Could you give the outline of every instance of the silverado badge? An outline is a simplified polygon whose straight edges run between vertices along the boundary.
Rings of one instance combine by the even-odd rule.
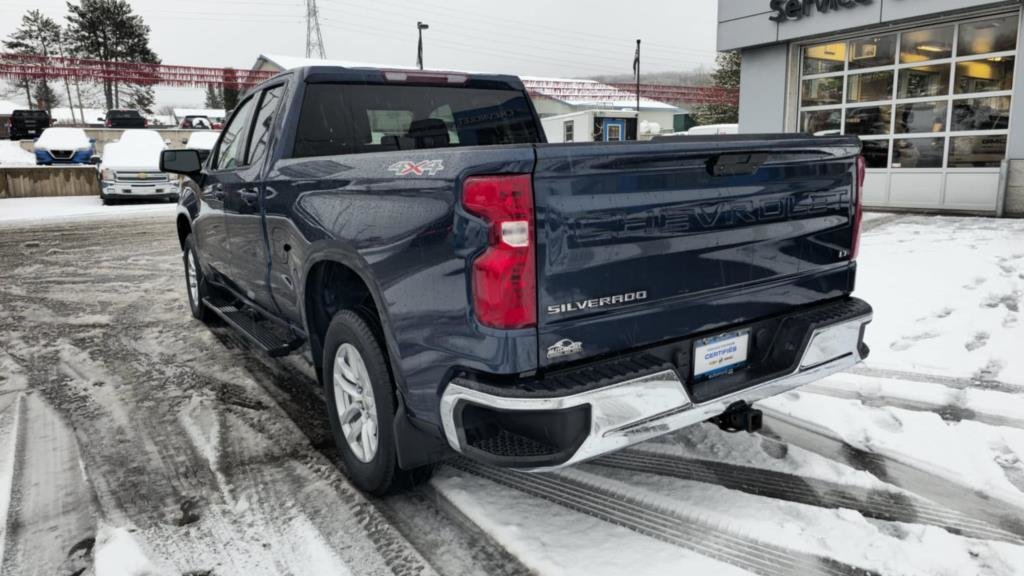
[[[426,160],[418,162],[408,160],[396,162],[391,165],[386,169],[398,176],[414,175],[418,176],[423,175],[433,176],[444,169],[443,161],[439,159],[433,160]]]

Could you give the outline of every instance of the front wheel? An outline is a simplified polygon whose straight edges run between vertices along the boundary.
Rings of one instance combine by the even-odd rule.
[[[322,368],[329,419],[335,442],[341,452],[348,477],[357,487],[371,494],[382,495],[406,488],[427,478],[430,472],[425,469],[403,471],[398,467],[394,437],[394,422],[396,411],[395,389],[382,349],[369,325],[357,314],[350,310],[343,310],[334,317],[325,336]]]
[[[211,311],[202,303],[209,295],[209,288],[204,274],[199,264],[198,255],[195,247],[194,238],[191,234],[185,240],[184,244],[183,257],[187,293],[191,314],[197,319],[203,322],[208,322],[211,318]]]

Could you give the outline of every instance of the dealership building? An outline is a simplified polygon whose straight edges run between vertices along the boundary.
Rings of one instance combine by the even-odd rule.
[[[1017,49],[1022,43],[1021,2],[962,0],[719,0],[718,49],[741,51],[740,130],[745,133],[781,131],[856,135],[861,138],[868,167],[863,201],[870,207],[1024,216],[1024,95],[1015,95],[1015,76],[1020,76]]]

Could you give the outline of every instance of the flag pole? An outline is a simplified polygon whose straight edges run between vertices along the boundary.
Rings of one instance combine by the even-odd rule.
[[[636,78],[636,110],[638,114],[638,120],[639,122],[640,102],[640,52],[641,40],[637,38],[636,43],[637,45],[634,65],[634,69]]]

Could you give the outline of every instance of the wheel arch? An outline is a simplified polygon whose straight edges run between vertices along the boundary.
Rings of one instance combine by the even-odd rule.
[[[318,376],[322,365],[323,339],[333,317],[339,310],[353,309],[369,323],[382,344],[389,369],[398,389],[404,390],[404,379],[398,364],[398,351],[380,289],[361,265],[338,253],[330,252],[311,258],[307,265],[303,278],[301,299],[303,322],[306,329],[311,351]]]

